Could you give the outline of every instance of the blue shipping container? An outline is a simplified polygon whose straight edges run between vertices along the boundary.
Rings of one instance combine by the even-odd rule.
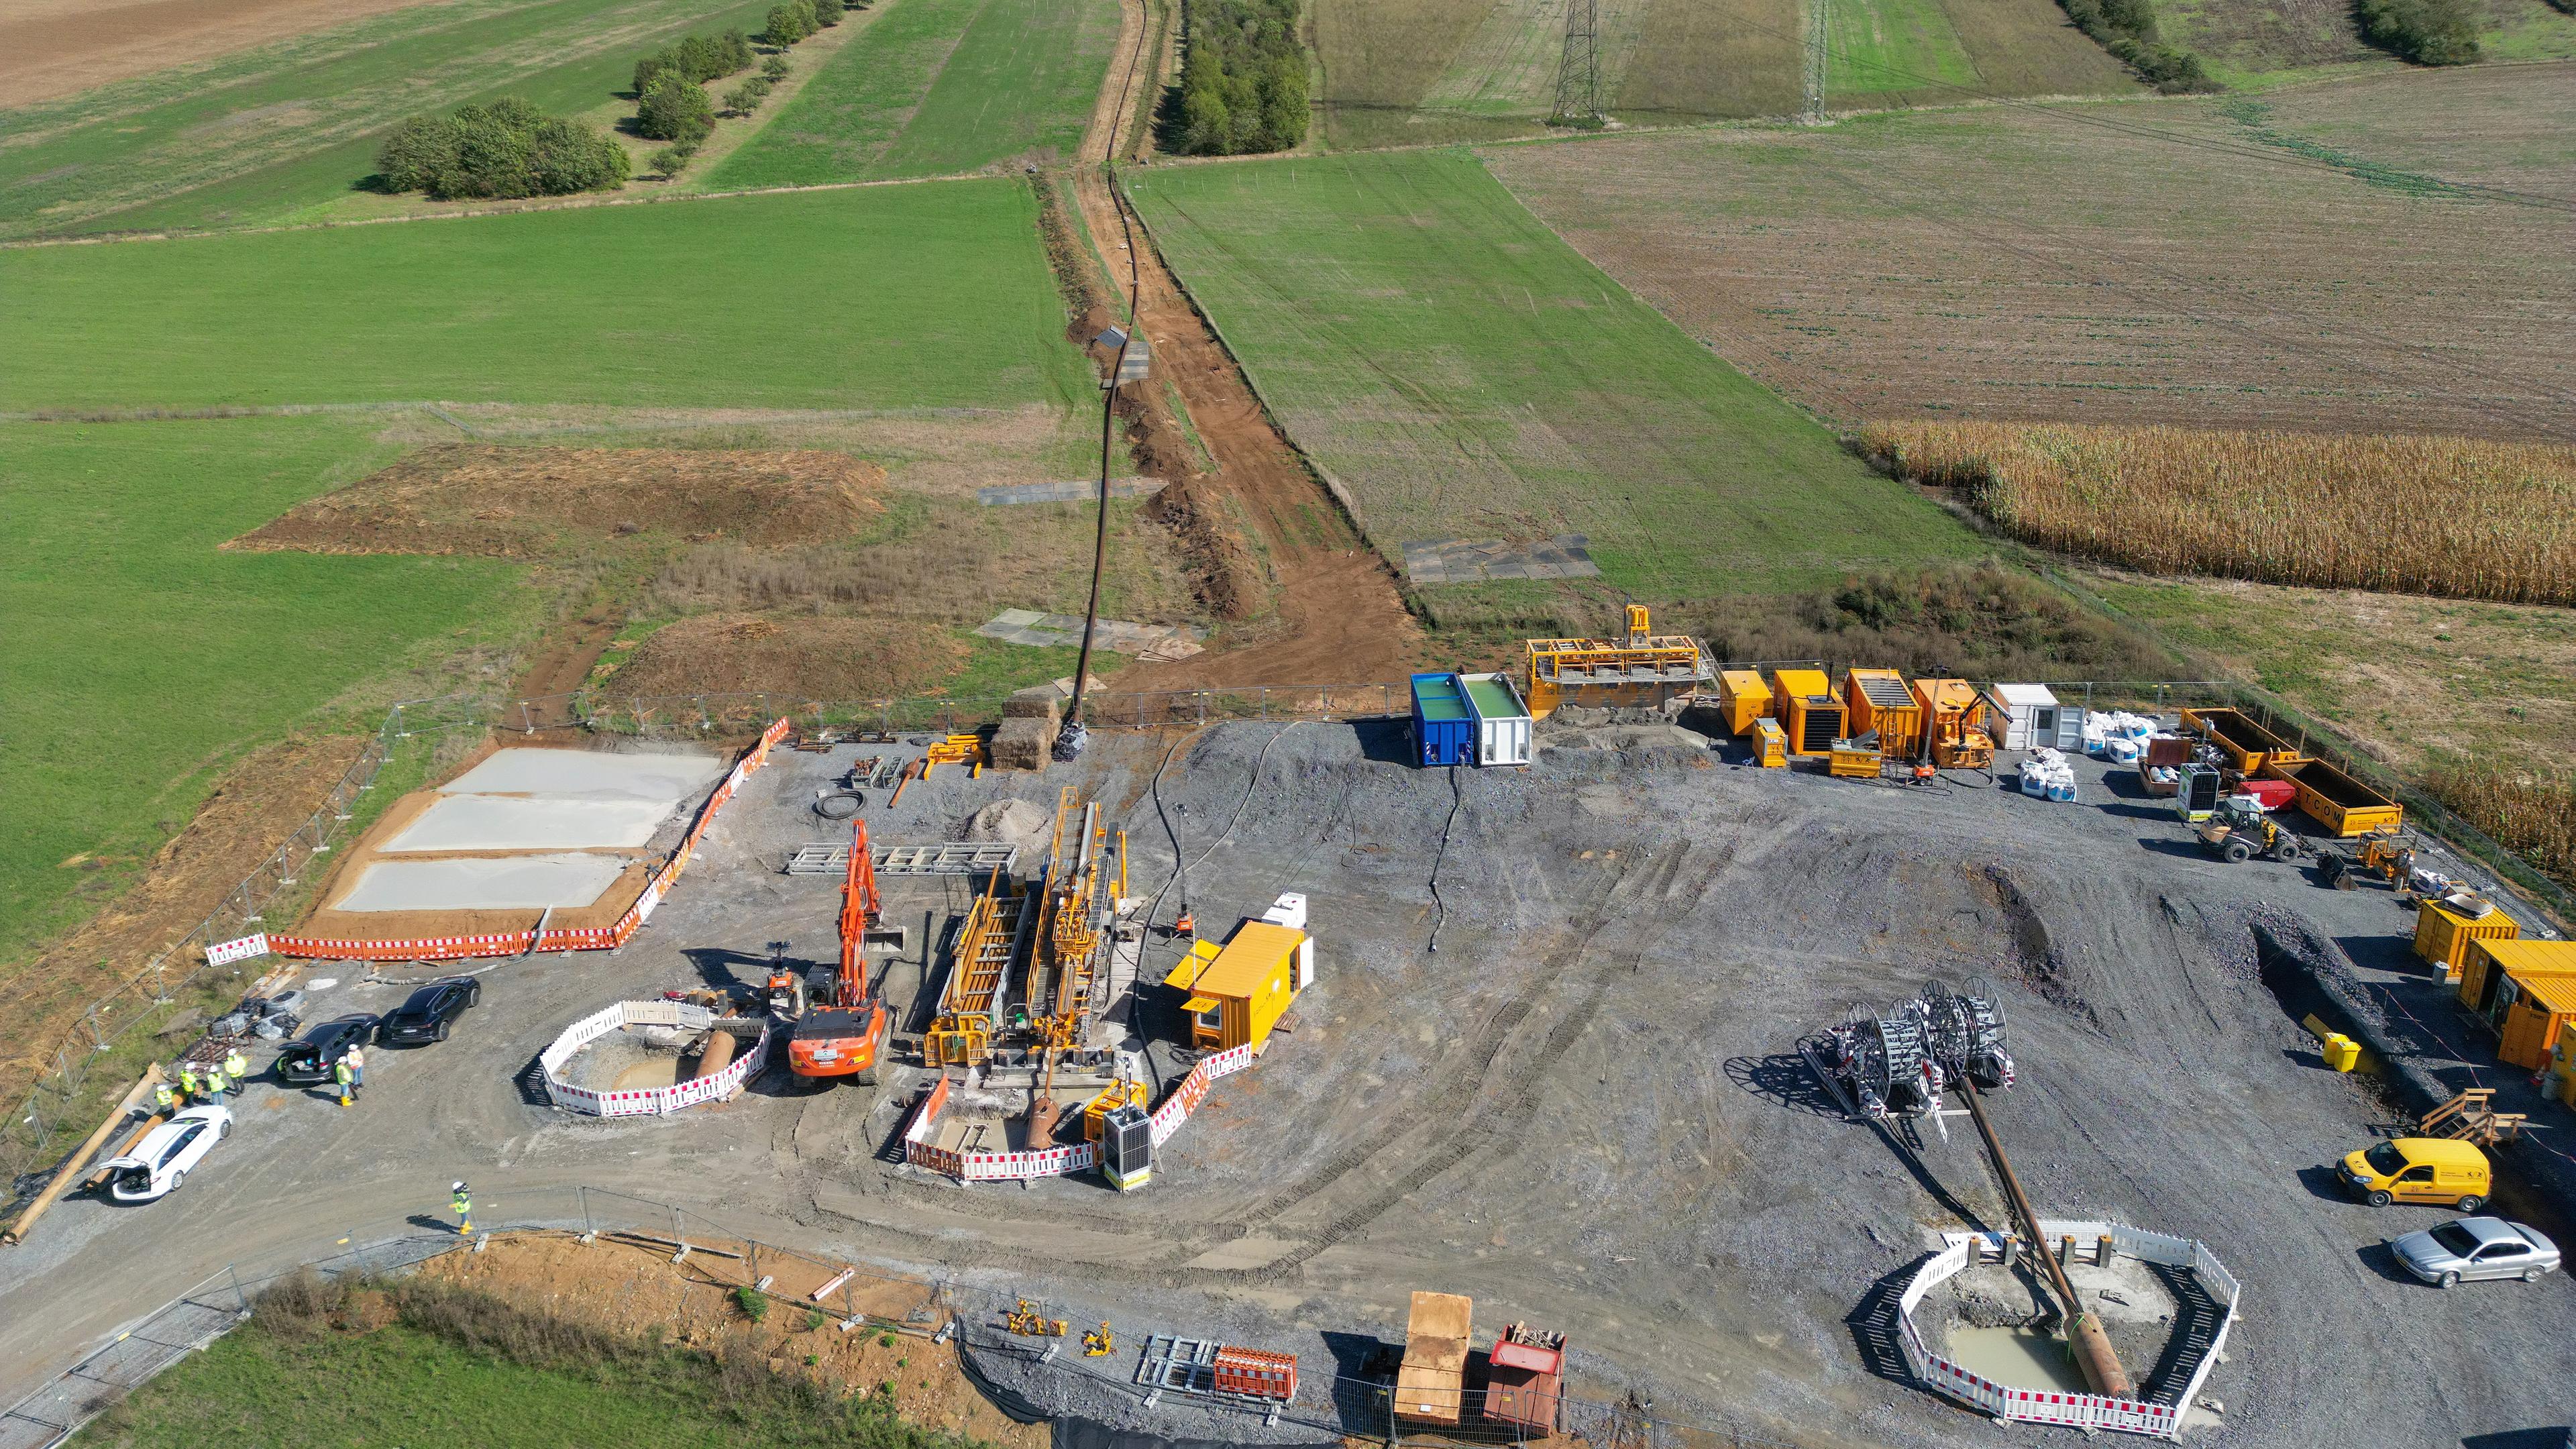
[[[1418,762],[1424,767],[1468,765],[1474,760],[1476,726],[1462,689],[1453,674],[1427,673],[1412,675],[1412,724]]]

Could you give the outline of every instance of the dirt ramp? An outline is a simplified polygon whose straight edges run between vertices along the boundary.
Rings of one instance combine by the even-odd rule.
[[[580,540],[656,534],[698,541],[726,538],[766,546],[847,539],[880,516],[883,469],[839,452],[522,448],[458,445],[423,449],[349,487],[310,500],[226,546],[250,550],[532,557],[558,552]]]

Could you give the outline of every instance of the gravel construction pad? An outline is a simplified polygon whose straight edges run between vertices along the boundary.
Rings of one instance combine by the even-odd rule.
[[[401,853],[639,848],[647,844],[672,807],[658,801],[456,794],[441,798],[381,849],[385,853]]]
[[[524,1080],[537,1052],[601,1001],[763,979],[774,940],[794,963],[833,960],[838,881],[778,874],[777,860],[816,834],[812,792],[874,746],[774,755],[710,829],[683,885],[624,949],[486,963],[483,1002],[438,1049],[389,1054],[354,1110],[252,1085],[236,1133],[172,1205],[141,1211],[67,1200],[0,1267],[0,1382],[59,1363],[228,1261],[256,1263],[424,1211],[423,1184],[467,1177],[497,1212],[583,1221],[567,1185],[678,1204],[763,1240],[936,1278],[994,1313],[1024,1293],[1080,1327],[1111,1318],[1121,1349],[1081,1373],[1079,1345],[1017,1376],[1049,1411],[1176,1440],[1316,1442],[1376,1428],[1330,1381],[1401,1338],[1411,1289],[1472,1295],[1477,1348],[1515,1317],[1568,1332],[1572,1389],[1805,1447],[2077,1444],[2067,1431],[2002,1429],[1904,1381],[1887,1336],[1891,1294],[1947,1229],[2005,1221],[1972,1131],[1909,1146],[1827,1111],[1792,1046],[1850,1008],[1985,974],[2009,1013],[2021,1080],[1988,1108],[2040,1210],[2201,1238],[2246,1285],[2245,1314],[2206,1390],[2225,1410],[2197,1446],[2450,1445],[2565,1423],[2576,1286],[2564,1277],[2440,1292],[2403,1278],[2383,1241],[2455,1214],[2353,1203],[2332,1185],[2330,1165],[2410,1105],[2390,1083],[2327,1072],[2299,1018],[2322,1007],[2321,979],[2389,1011],[2400,1066],[2449,1088],[2484,1081],[2549,1130],[2500,1155],[2496,1211],[2575,1243],[2565,1109],[2538,1104],[2407,953],[2414,918],[2381,890],[2324,890],[2310,869],[2209,859],[2165,808],[2085,763],[2077,805],[2049,804],[1969,776],[1922,791],[1735,766],[1668,726],[1543,731],[1532,771],[1411,770],[1402,725],[1237,723],[1188,739],[1097,730],[1081,762],[1037,775],[946,770],[862,811],[877,843],[953,840],[980,807],[1084,786],[1132,846],[1129,890],[1176,916],[1166,815],[1192,868],[1185,896],[1202,929],[1221,933],[1286,889],[1309,894],[1319,976],[1258,1065],[1218,1083],[1133,1196],[1084,1178],[962,1188],[886,1160],[922,1071],[820,1089],[773,1069],[724,1106],[640,1122],[555,1113]],[[1126,1381],[1152,1331],[1293,1352],[1309,1385],[1283,1424],[1167,1397],[1148,1411]],[[884,969],[899,1044],[927,1025],[943,940],[973,890],[961,880],[886,880],[885,914],[913,943]],[[407,986],[344,978],[315,1011],[390,1010]],[[1180,949],[1156,934],[1142,976],[1158,980]]]
[[[616,855],[552,854],[499,859],[466,859],[374,862],[363,871],[354,885],[331,905],[333,910],[353,912],[572,908],[588,905],[613,883],[629,863]]]
[[[516,748],[499,750],[441,789],[448,794],[524,794],[648,801],[670,808],[723,773],[726,762],[710,755],[679,753],[647,754],[576,750]]]

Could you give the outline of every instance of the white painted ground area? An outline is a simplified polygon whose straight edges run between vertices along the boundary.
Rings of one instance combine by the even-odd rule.
[[[617,856],[584,854],[541,854],[504,859],[382,860],[367,865],[355,883],[331,907],[351,912],[579,908],[596,901],[629,863]]]
[[[726,763],[711,755],[670,753],[613,753],[578,750],[517,748],[500,750],[440,789],[450,795],[511,794],[652,801],[668,809],[718,778]]]
[[[645,846],[673,805],[650,800],[452,794],[439,800],[379,849],[385,853],[623,849]]]

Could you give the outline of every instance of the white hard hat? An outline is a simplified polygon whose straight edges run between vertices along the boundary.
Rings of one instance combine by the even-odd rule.
[[[452,1191],[462,1191],[466,1189],[466,1182],[459,1180],[452,1184]]]

